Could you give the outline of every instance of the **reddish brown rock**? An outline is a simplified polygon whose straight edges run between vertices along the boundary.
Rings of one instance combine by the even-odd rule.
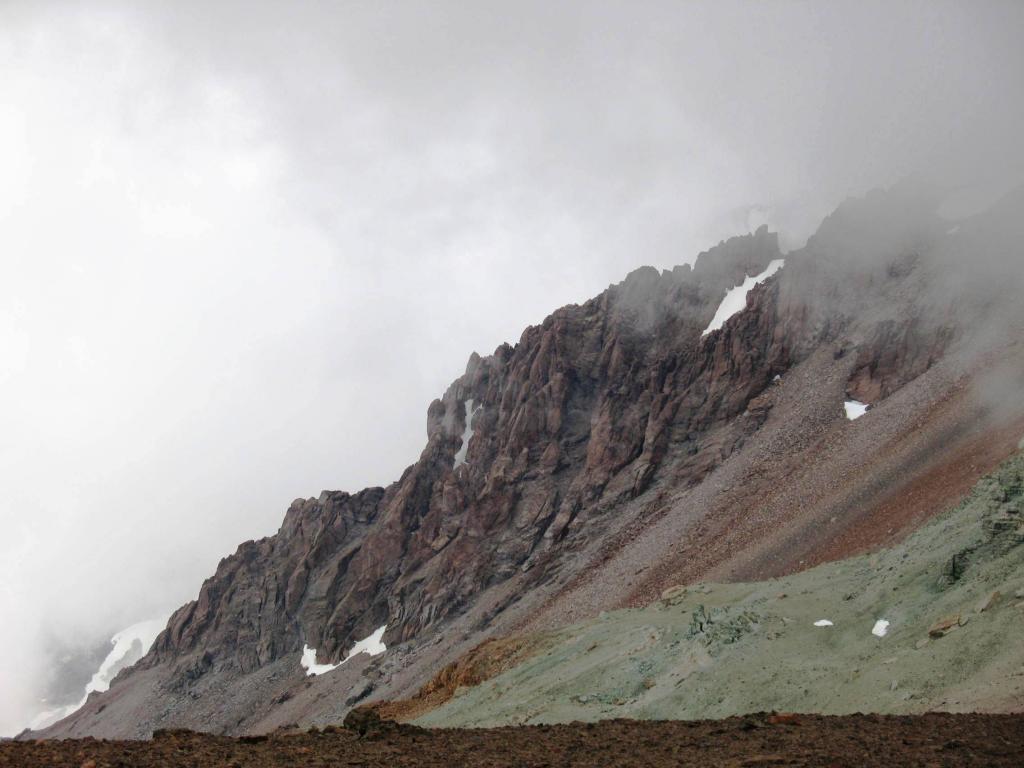
[[[961,618],[959,614],[946,617],[944,617],[935,622],[929,629],[929,636],[933,638],[940,638],[947,634],[961,625]]]

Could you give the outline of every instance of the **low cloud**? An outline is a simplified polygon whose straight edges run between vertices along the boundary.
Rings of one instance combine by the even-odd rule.
[[[1015,38],[1024,10],[1016,3],[788,4],[721,3],[435,4],[119,3],[7,2],[0,9],[0,424],[0,617],[0,733],[14,732],[35,714],[47,667],[47,637],[96,639],[184,602],[238,541],[272,533],[292,497],[390,482],[425,443],[425,407],[462,369],[471,350],[487,353],[559,305],[586,299],[641,264],[670,267],[727,237],[769,220],[787,247],[799,245],[841,198],[927,168],[950,176],[981,167],[1012,177],[1020,168],[1022,50]]]

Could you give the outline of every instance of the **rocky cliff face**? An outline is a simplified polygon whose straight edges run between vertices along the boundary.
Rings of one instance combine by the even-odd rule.
[[[775,383],[813,359],[833,360],[846,395],[875,406],[938,363],[994,305],[981,302],[965,308],[956,293],[935,289],[961,260],[930,200],[896,191],[849,202],[828,218],[805,249],[785,256],[785,267],[749,292],[745,308],[712,333],[704,333],[728,291],[781,257],[776,237],[765,230],[729,240],[699,256],[694,265],[663,272],[644,267],[583,305],[564,307],[488,357],[471,356],[465,373],[427,408],[427,445],[418,461],[391,486],[294,501],[277,535],[243,545],[205,582],[197,600],[176,611],[148,656],[118,683],[128,687],[141,670],[160,670],[160,692],[147,704],[228,675],[247,675],[299,654],[305,642],[332,659],[386,622],[388,644],[442,642],[438,630],[460,617],[473,617],[462,639],[481,633],[529,594],[532,601],[602,563],[581,553],[618,547],[609,535],[672,512],[667,496],[697,486],[756,435],[778,402]],[[810,393],[817,384],[803,373],[803,385]],[[674,548],[685,555],[686,539]]]
[[[554,559],[572,529],[584,528],[589,517],[647,488],[672,442],[685,444],[695,482],[716,462],[714,456],[702,456],[698,437],[739,414],[787,363],[771,345],[712,344],[700,337],[726,292],[780,257],[776,237],[763,229],[752,235],[733,239],[700,256],[695,265],[660,274],[652,268],[640,269],[587,304],[559,309],[541,325],[526,330],[517,346],[503,345],[490,357],[471,356],[466,373],[428,408],[428,442],[418,462],[386,489],[369,489],[353,495],[334,491],[293,503],[277,535],[241,546],[203,586],[198,599],[176,612],[151,655],[150,663],[202,654],[184,671],[194,677],[218,662],[249,671],[310,644],[330,656],[385,622],[393,639],[413,637],[465,607],[473,595],[517,572]],[[715,456],[729,450],[727,442],[715,446]],[[764,332],[757,328],[740,331],[748,336]]]

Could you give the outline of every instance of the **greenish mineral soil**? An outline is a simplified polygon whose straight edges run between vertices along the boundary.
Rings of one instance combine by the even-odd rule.
[[[699,584],[667,590],[661,600],[645,608],[612,612],[562,630],[546,641],[543,650],[484,683],[459,690],[454,698],[415,721],[426,726],[482,726],[600,720],[609,718],[702,719],[773,710],[824,713],[918,713],[933,710],[999,712],[1024,711],[1024,457],[1019,454],[980,482],[959,506],[941,515],[896,547],[874,554],[830,563],[782,579],[757,583]],[[885,636],[872,634],[878,620],[890,622]],[[814,626],[823,619],[832,626]]]

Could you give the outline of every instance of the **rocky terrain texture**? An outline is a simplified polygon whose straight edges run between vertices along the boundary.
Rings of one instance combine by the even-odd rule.
[[[565,307],[488,357],[471,356],[465,373],[427,411],[428,442],[418,462],[388,488],[328,492],[292,504],[277,535],[239,547],[204,584],[197,599],[178,610],[147,656],[73,716],[46,731],[47,735],[147,736],[156,728],[184,726],[225,733],[267,732],[284,725],[338,723],[357,702],[408,697],[440,670],[489,637],[556,628],[616,608],[645,605],[670,586],[702,579],[749,580],[791,573],[829,559],[894,543],[958,498],[1013,450],[1024,429],[1024,404],[1016,396],[1024,369],[1019,296],[1024,200],[1020,194],[954,228],[934,215],[938,199],[908,184],[846,203],[826,219],[804,249],[785,255],[785,267],[749,293],[746,307],[719,330],[704,334],[726,292],[780,257],[776,237],[764,229],[720,244],[686,266],[663,272],[644,267],[584,305]],[[352,644],[385,623],[388,653],[376,660],[360,656],[328,675],[307,680],[298,663],[304,643],[318,650],[320,661],[337,661]],[[850,397],[872,405],[855,423],[845,419],[842,402]]]
[[[428,726],[467,727],[583,721],[626,717],[644,719],[707,719],[771,710],[815,712],[828,714],[1002,711],[1024,712],[1024,644],[1017,640],[1024,631],[1024,455],[1018,455],[981,481],[961,505],[933,520],[898,546],[876,553],[827,564],[784,578],[755,583],[681,585],[666,590],[659,601],[645,608],[612,612],[552,634],[518,638],[514,646],[528,651],[508,660],[489,643],[426,688],[405,707],[389,703],[381,711]],[[446,700],[429,711],[439,689],[452,677],[459,681]]]
[[[234,738],[186,731],[161,731],[150,741],[49,740],[0,744],[0,766],[7,768],[142,768],[173,765],[188,768],[287,766],[363,766],[387,768],[402,766],[473,766],[533,768],[552,766],[797,766],[829,766],[857,768],[903,766],[1019,766],[1024,749],[1024,718],[1019,715],[961,715],[933,714],[911,717],[860,715],[841,717],[781,714],[708,721],[647,722],[618,720],[602,723],[471,730],[428,729],[383,724],[373,728],[329,728],[305,733]]]

